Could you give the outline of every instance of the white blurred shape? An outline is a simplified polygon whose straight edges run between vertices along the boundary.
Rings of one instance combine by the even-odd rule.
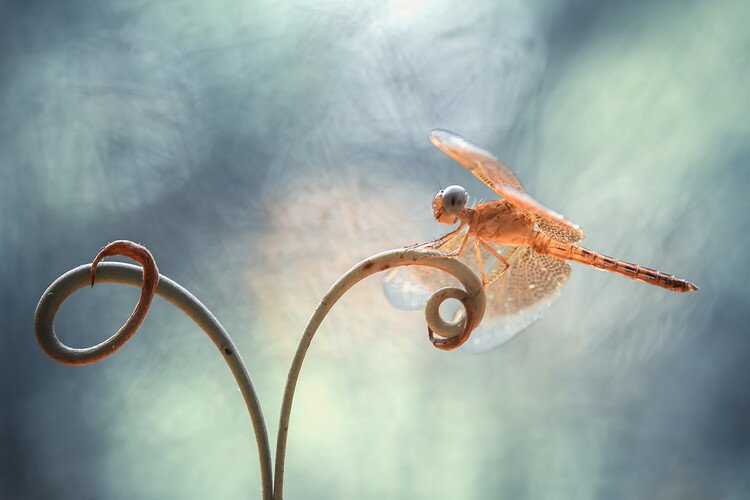
[[[387,5],[388,16],[387,18],[388,24],[395,25],[401,25],[410,23],[423,14],[423,9],[425,4],[425,0],[388,0]]]
[[[383,287],[385,295],[391,304],[398,309],[407,310],[419,310],[424,308],[427,301],[434,291],[429,289],[413,278],[414,270],[408,269],[393,269],[386,275],[383,281]]]

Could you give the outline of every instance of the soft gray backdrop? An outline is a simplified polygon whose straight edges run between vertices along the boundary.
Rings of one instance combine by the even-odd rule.
[[[38,297],[56,276],[91,259],[106,242],[123,237],[148,245],[162,270],[204,300],[234,336],[258,389],[273,436],[285,374],[307,318],[328,286],[353,263],[374,253],[434,237],[443,229],[429,219],[431,195],[442,186],[459,183],[486,200],[492,193],[428,143],[430,128],[453,129],[497,154],[515,169],[532,194],[586,228],[588,247],[689,278],[702,286],[698,294],[678,295],[578,265],[562,298],[528,331],[495,351],[480,356],[439,352],[428,343],[421,315],[390,307],[375,277],[353,289],[324,323],[304,367],[292,419],[287,468],[287,498],[737,499],[750,497],[749,291],[750,2],[737,1],[367,1],[10,1],[0,1],[0,302],[3,319],[0,379],[0,495],[4,499],[258,498],[259,476],[247,415],[220,354],[190,321],[159,298],[136,337],[106,362],[82,368],[58,366],[38,351],[31,321]],[[99,284],[70,298],[57,318],[57,332],[66,342],[83,347],[106,337],[129,315],[138,290]]]

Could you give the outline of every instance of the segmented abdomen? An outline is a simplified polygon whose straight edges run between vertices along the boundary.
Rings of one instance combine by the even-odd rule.
[[[698,289],[695,285],[686,280],[649,268],[616,259],[579,246],[554,240],[547,237],[538,237],[534,243],[535,250],[558,258],[571,260],[603,270],[616,273],[637,280],[677,292],[692,292]]]

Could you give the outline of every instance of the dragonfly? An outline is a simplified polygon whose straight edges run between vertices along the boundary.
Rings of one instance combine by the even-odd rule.
[[[433,197],[432,207],[434,218],[440,223],[447,225],[459,224],[456,229],[434,240],[413,247],[437,251],[460,259],[481,276],[487,297],[485,319],[469,341],[469,350],[483,351],[507,341],[536,321],[559,296],[571,273],[570,261],[621,275],[674,292],[696,292],[698,287],[686,280],[646,267],[609,257],[579,245],[585,236],[580,227],[527,194],[513,171],[491,154],[455,133],[438,129],[430,133],[431,142],[441,150],[468,170],[498,195],[501,199],[468,206],[468,194],[463,187],[455,185],[444,188]],[[421,269],[396,269],[386,276],[384,284],[387,297],[395,306],[414,310],[425,301],[440,279],[432,272]]]

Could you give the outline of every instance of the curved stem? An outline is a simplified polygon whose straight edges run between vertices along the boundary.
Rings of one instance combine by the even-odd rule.
[[[155,292],[187,314],[208,336],[220,351],[236,380],[246,404],[253,425],[259,456],[263,500],[272,500],[272,474],[269,441],[259,401],[244,364],[233,342],[223,327],[213,315],[199,300],[178,284],[167,277],[159,276]],[[106,341],[89,349],[73,349],[66,346],[57,339],[53,327],[55,315],[65,299],[76,291],[88,285],[92,272],[92,265],[82,265],[62,275],[45,291],[37,307],[35,315],[35,327],[38,341],[46,353],[58,361],[68,359],[70,364],[82,364],[94,362],[114,352],[133,334],[138,325],[126,333],[127,338],[118,336],[132,320]],[[141,287],[144,281],[141,267],[120,263],[102,263],[97,267],[96,281],[126,284]],[[87,355],[92,357],[84,359]]]
[[[446,350],[454,349],[467,340],[471,332],[480,322],[484,313],[485,303],[485,294],[480,280],[468,267],[456,259],[449,258],[439,252],[429,252],[418,249],[400,249],[379,254],[363,261],[353,267],[338,280],[325,295],[311,317],[300,341],[289,371],[282,403],[277,439],[274,488],[274,500],[283,500],[284,467],[290,415],[295,389],[304,359],[313,337],[323,319],[337,301],[358,282],[371,275],[397,266],[424,265],[441,269],[455,275],[462,283],[467,291],[449,287],[441,289],[432,296],[425,311],[431,341],[436,347]],[[465,315],[458,322],[450,323],[442,321],[438,311],[440,303],[447,298],[458,298],[465,306]],[[442,338],[434,336],[436,331]]]
[[[35,317],[35,325],[37,341],[43,351],[50,357],[61,364],[74,365],[83,365],[97,362],[109,356],[125,344],[135,333],[145,318],[150,307],[160,276],[154,258],[145,247],[126,240],[118,240],[112,242],[104,247],[95,258],[90,267],[90,285],[94,286],[96,279],[97,264],[104,258],[112,255],[120,255],[128,257],[139,262],[142,266],[143,277],[140,284],[141,290],[141,295],[130,317],[121,328],[106,340],[97,345],[85,348],[71,348],[62,343],[54,333],[53,324],[55,309],[49,322],[39,322],[39,307],[44,302],[52,298],[46,295],[56,292],[51,285],[39,303]],[[67,295],[64,295],[59,301],[58,308]]]

